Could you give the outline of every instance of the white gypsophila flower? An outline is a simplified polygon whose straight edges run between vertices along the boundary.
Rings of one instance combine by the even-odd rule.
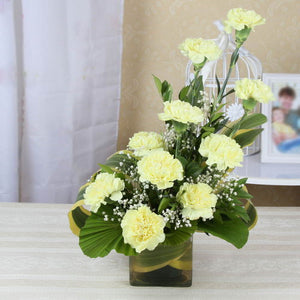
[[[233,104],[232,104],[227,108],[226,113],[227,116],[230,121],[235,121],[241,118],[244,114],[244,110],[242,104],[235,103]]]

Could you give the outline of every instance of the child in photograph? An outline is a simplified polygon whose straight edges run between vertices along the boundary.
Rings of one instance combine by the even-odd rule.
[[[273,140],[276,145],[280,144],[281,143],[286,140],[292,139],[296,139],[297,135],[296,131],[290,125],[285,123],[285,115],[283,109],[278,107],[276,107],[272,109],[272,120],[273,136]]]
[[[280,90],[278,96],[279,96],[278,100],[280,104],[280,108],[281,108],[284,114],[284,119],[286,124],[290,125],[296,132],[298,134],[300,134],[300,119],[299,108],[295,109],[292,109],[294,102],[296,98],[296,94],[294,89],[288,86],[286,86]]]

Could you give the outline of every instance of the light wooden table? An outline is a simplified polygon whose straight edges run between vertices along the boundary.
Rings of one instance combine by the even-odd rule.
[[[67,214],[70,205],[60,204],[11,204],[1,203],[0,208],[0,300],[47,299],[62,300],[117,299],[228,299],[300,299],[300,208],[259,208],[259,222],[250,235],[249,243],[241,250],[237,250],[232,246],[223,241],[213,237],[208,237],[204,234],[196,234],[194,240],[193,284],[191,288],[140,288],[128,286],[128,258],[118,254],[112,253],[104,259],[91,259],[84,256],[78,246],[78,239],[69,232]]]

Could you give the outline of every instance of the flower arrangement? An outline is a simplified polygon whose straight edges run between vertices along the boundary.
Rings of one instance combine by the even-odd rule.
[[[230,174],[234,168],[241,166],[243,159],[242,148],[251,144],[262,131],[258,126],[266,122],[266,117],[259,113],[251,113],[257,102],[265,103],[274,99],[269,87],[259,80],[243,79],[236,82],[234,90],[226,91],[227,82],[239,56],[239,50],[255,26],[262,24],[266,21],[253,11],[248,11],[238,8],[229,11],[225,26],[227,32],[235,29],[236,48],[232,55],[227,77],[222,84],[216,79],[218,90],[212,99],[207,96],[201,73],[203,66],[209,61],[218,59],[222,52],[214,40],[194,39],[186,39],[179,47],[181,53],[192,61],[195,73],[194,79],[181,89],[178,98],[173,99],[173,90],[169,83],[154,76],[154,82],[164,103],[164,111],[158,114],[159,119],[165,122],[165,132],[161,134],[154,132],[140,132],[133,135],[126,150],[120,151],[109,157],[105,164],[100,164],[100,168],[80,190],[76,202],[69,214],[70,225],[73,232],[79,236],[79,244],[84,254],[92,258],[106,256],[112,250],[130,256],[135,256],[144,251],[152,251],[160,245],[176,246],[185,242],[197,231],[213,235],[232,243],[235,247],[240,248],[247,242],[249,231],[255,224],[257,218],[255,209],[250,200],[251,196],[245,188],[246,178],[234,178]],[[230,104],[225,102],[226,97],[233,92],[241,100],[239,104]]]

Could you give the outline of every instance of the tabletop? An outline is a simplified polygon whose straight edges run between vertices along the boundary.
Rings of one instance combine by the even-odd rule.
[[[2,203],[0,221],[0,251],[1,255],[0,272],[0,299],[10,300],[45,299],[65,300],[70,299],[107,299],[111,300],[134,299],[213,299],[285,299],[300,299],[300,207],[258,208],[259,220],[256,227],[251,231],[248,244],[240,251],[222,240],[199,233],[194,235],[193,262],[193,284],[191,288],[133,287],[128,284],[128,257],[113,253],[104,258],[91,259],[83,255],[78,245],[78,238],[71,234],[68,226],[67,213],[71,205],[63,204],[42,204]]]
[[[270,185],[287,186],[300,186],[300,163],[262,163],[260,157],[260,153],[244,157],[243,166],[234,169],[234,174],[239,176],[248,178],[247,184]]]

